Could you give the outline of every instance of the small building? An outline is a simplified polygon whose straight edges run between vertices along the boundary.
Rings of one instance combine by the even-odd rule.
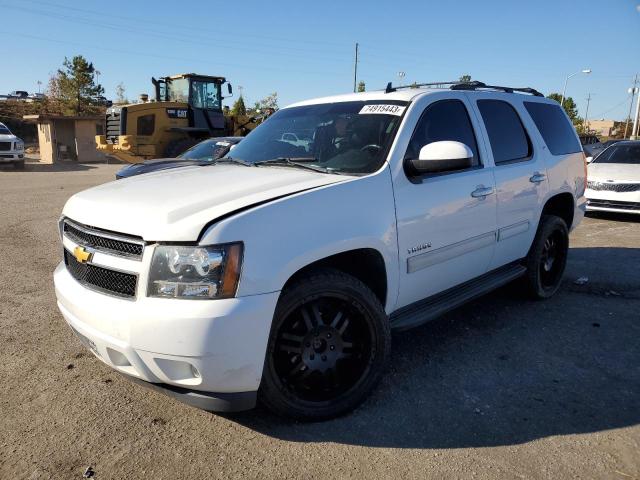
[[[49,164],[65,161],[78,161],[84,163],[107,161],[107,157],[96,149],[95,136],[104,134],[105,126],[105,117],[96,115],[92,116],[67,116],[42,114],[44,115],[26,115],[22,118],[28,122],[37,124],[38,141],[40,152],[40,162]]]
[[[614,120],[609,120],[601,119],[599,120],[588,120],[587,122],[589,131],[594,132],[597,136],[602,137],[607,137],[612,136],[615,124]]]

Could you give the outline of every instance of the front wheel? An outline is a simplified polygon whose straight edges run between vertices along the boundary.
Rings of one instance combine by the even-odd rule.
[[[390,328],[384,309],[375,294],[356,278],[335,270],[323,270],[299,280],[283,292],[276,309],[270,337],[259,395],[262,403],[277,414],[307,421],[327,419],[350,411],[363,401],[381,377],[390,351]]]
[[[566,265],[569,245],[569,233],[566,223],[559,217],[552,215],[544,215],[541,219],[536,235],[526,260],[527,273],[525,278],[530,295],[536,299],[545,299],[554,295],[560,286]]]

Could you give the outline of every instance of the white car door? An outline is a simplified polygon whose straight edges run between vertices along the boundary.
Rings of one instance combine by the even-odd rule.
[[[393,155],[401,155],[393,170],[399,247],[400,286],[397,309],[450,288],[485,273],[494,251],[496,223],[496,199],[492,165],[477,134],[466,96],[460,92],[426,94],[412,109],[412,115],[420,119],[407,118],[406,126],[416,125],[412,132],[403,129],[404,143],[400,142],[397,148],[403,150]],[[442,140],[460,141],[474,152],[474,167],[463,170],[452,171],[415,178],[408,176],[401,164],[407,159],[416,157],[423,145]]]
[[[541,208],[548,191],[547,171],[545,162],[546,148],[539,138],[536,128],[522,104],[523,95],[510,93],[504,94],[476,92],[468,94],[478,117],[481,119],[482,129],[493,162],[497,192],[497,241],[495,253],[489,268],[491,270],[520,259],[526,256],[535,235]]]

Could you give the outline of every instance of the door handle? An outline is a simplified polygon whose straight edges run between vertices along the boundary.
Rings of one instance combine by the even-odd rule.
[[[476,188],[472,193],[471,191],[471,196],[475,198],[484,198],[489,195],[493,194],[496,190],[492,187],[485,187],[481,185]]]
[[[542,173],[536,172],[530,177],[529,182],[530,180],[530,182],[538,184],[542,182],[546,179],[546,175]]]

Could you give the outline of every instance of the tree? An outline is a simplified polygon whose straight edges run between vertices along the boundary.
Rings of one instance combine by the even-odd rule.
[[[357,92],[365,92],[366,88],[365,82],[363,81],[359,81],[357,85]]]
[[[244,100],[242,95],[240,95],[233,105],[233,106],[231,110],[231,115],[236,116],[242,115],[246,115],[246,108]]]
[[[277,92],[275,92],[255,103],[254,110],[262,111],[269,110],[274,110],[274,111],[278,110],[278,105]]]
[[[126,90],[123,84],[123,82],[121,82],[116,86],[115,93],[116,91],[116,96],[115,103],[120,104],[127,104],[130,102],[129,101],[126,96]]]
[[[57,74],[53,77],[58,98],[63,105],[66,112],[78,115],[82,113],[92,113],[96,111],[96,98],[104,93],[104,88],[100,85],[95,83],[94,79],[95,69],[92,63],[87,61],[83,56],[77,55],[70,60],[65,57],[63,68],[58,70]]]
[[[577,106],[572,98],[573,97],[564,97],[564,103],[562,106],[570,119],[576,126],[577,123],[577,117],[578,115],[577,110]],[[557,101],[559,104],[562,99],[562,95],[558,93],[552,93],[547,96],[547,98]]]
[[[465,74],[459,77],[459,82],[463,83],[467,83],[472,81],[472,79],[471,75],[467,74]]]

